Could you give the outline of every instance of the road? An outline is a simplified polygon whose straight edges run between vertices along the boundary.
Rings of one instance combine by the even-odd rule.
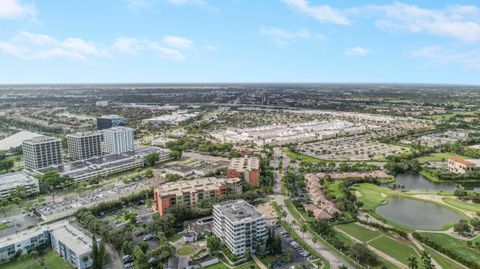
[[[330,263],[331,268],[335,269],[343,265],[347,266],[347,268],[354,268],[349,265],[342,257],[340,257],[320,242],[313,243],[312,239],[312,235],[307,231],[304,235],[301,231],[300,225],[295,221],[293,225],[292,222],[296,219],[294,219],[289,210],[285,210],[286,214],[285,220],[289,223],[295,232],[302,237],[307,244],[314,249],[324,258]],[[275,179],[274,193],[272,196],[280,207],[286,209],[285,204],[285,200],[288,198],[281,194],[281,180],[283,175],[277,171],[274,173]],[[281,149],[275,148],[273,156],[276,160],[276,163],[282,161],[282,165],[289,165],[289,159],[286,155],[281,152]],[[280,156],[282,156],[282,160],[280,160]],[[285,168],[288,166],[282,166]]]

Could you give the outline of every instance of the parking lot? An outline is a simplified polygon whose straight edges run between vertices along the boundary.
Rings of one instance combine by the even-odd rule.
[[[278,226],[274,226],[275,235],[281,236],[282,242],[282,247],[284,254],[289,248],[293,250],[293,253],[291,262],[286,264],[280,260],[275,261],[272,265],[273,268],[284,269],[289,269],[290,267],[308,262],[308,257],[309,259],[310,254],[300,246],[298,242],[294,241],[288,233],[281,226],[277,225]]]

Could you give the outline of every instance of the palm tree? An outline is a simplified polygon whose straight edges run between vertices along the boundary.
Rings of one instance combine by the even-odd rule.
[[[421,260],[422,258],[423,264],[425,269],[433,269],[434,267],[434,265],[432,263],[431,257],[429,253],[426,251],[424,251],[423,250]]]
[[[316,237],[312,237],[312,241],[314,245],[315,245],[318,240]]]
[[[302,237],[304,238],[305,232],[306,232],[308,228],[306,224],[302,224],[300,228],[300,229],[302,233]]]
[[[412,255],[406,260],[408,261],[408,265],[410,269],[416,269],[418,268],[417,257],[413,255]]]

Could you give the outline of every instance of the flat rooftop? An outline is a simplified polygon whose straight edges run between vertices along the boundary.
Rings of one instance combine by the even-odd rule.
[[[90,252],[92,248],[92,239],[76,227],[72,225],[65,221],[57,224],[51,231],[51,235],[66,245],[66,246],[77,254],[80,255]]]
[[[259,162],[258,158],[252,157],[248,158],[233,158],[230,162],[228,168],[230,170],[237,170],[235,171],[241,172],[253,170],[258,170],[259,168]]]
[[[199,190],[208,191],[212,191],[216,190],[224,184],[227,183],[234,183],[242,181],[238,178],[233,178],[229,179],[210,177],[206,177],[208,178],[203,178],[191,180],[184,180],[172,182],[168,182],[159,186],[156,190],[161,196],[166,195],[172,195],[181,196],[185,193],[190,193],[195,192]]]
[[[67,137],[83,137],[98,136],[103,134],[101,132],[93,131],[86,131],[84,132],[79,132],[71,134],[68,134]]]
[[[0,190],[12,189],[17,187],[18,186],[27,185],[38,184],[38,180],[29,175],[22,171],[11,173],[0,175]]]
[[[46,136],[39,136],[26,140],[24,140],[23,143],[35,144],[49,142],[60,142],[62,141],[58,138]]]
[[[124,119],[124,117],[117,115],[113,115],[114,114],[110,115],[103,115],[97,118],[98,119]]]
[[[260,218],[265,216],[253,206],[245,201],[243,200],[236,200],[234,201],[229,201],[222,203],[214,205],[214,208],[218,210],[228,219],[232,222],[236,222],[249,221]]]

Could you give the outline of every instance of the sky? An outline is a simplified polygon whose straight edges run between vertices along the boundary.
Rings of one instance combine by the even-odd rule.
[[[353,0],[332,1],[308,0],[67,0],[0,0],[0,84],[47,83],[158,83],[257,82],[423,83],[443,83],[480,85],[480,2],[471,0],[459,1],[434,0],[412,1],[375,1]]]

